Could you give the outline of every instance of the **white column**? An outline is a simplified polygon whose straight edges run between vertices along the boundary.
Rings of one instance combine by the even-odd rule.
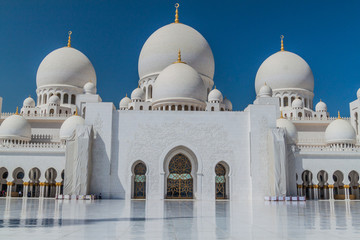
[[[11,198],[11,194],[12,186],[13,183],[11,182],[7,182],[7,192],[6,196],[7,198]]]
[[[319,196],[318,198],[319,194],[319,189],[318,185],[314,185],[314,199],[317,200],[318,200]]]

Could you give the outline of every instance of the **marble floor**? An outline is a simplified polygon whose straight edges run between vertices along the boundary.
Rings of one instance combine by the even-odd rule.
[[[0,197],[0,239],[133,239],[272,239],[360,239],[360,201],[318,201],[296,202],[273,202],[255,201],[251,202],[229,201],[150,201],[101,200],[93,201],[58,201],[51,199],[30,199],[26,200],[13,198],[9,200]]]

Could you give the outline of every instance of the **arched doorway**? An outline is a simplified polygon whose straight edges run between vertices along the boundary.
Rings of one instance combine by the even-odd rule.
[[[55,197],[56,191],[56,181],[57,173],[55,169],[53,168],[49,168],[45,173],[46,182],[45,187],[45,197]]]
[[[348,178],[350,182],[349,187],[349,197],[351,200],[358,199],[359,199],[359,174],[355,171],[353,170],[349,173]]]
[[[140,162],[136,164],[133,171],[134,176],[133,189],[134,192],[133,197],[136,199],[145,199],[146,197],[146,177],[145,175],[147,170],[146,165],[142,162]]]
[[[7,192],[7,185],[8,171],[5,167],[1,167],[3,168],[0,168],[0,197],[5,197]]]
[[[334,199],[343,200],[345,200],[345,191],[343,182],[344,178],[344,176],[342,172],[338,170],[336,171],[335,171],[333,175],[334,187]]]
[[[180,153],[174,156],[171,160],[168,167],[169,171],[169,174],[167,178],[167,193],[166,197],[170,199],[193,199],[193,178],[191,174],[192,167],[189,159],[184,155]]]
[[[216,172],[215,181],[215,195],[216,199],[226,199],[227,197],[227,178],[226,180],[227,171],[225,167],[222,163],[218,163],[215,168],[215,174]]]
[[[329,199],[329,195],[328,182],[327,184],[328,178],[328,173],[326,171],[322,170],[320,171],[319,171],[317,175],[318,183],[318,198],[321,199]]]
[[[312,180],[313,176],[311,172],[312,171],[306,170],[302,173],[303,187],[304,193],[303,193],[306,197],[306,199],[313,199],[313,189]]]
[[[22,197],[24,193],[23,192],[23,181],[24,175],[25,177],[24,171],[22,168],[18,167],[13,172],[13,180],[14,178],[12,189],[11,187],[12,194],[11,192],[11,196],[18,197]]]
[[[30,197],[39,197],[40,195],[40,181],[39,181],[41,173],[39,169],[37,168],[32,168],[29,173],[30,183],[29,192],[30,190]]]

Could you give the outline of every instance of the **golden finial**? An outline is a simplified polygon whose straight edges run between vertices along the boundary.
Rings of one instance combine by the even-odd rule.
[[[283,42],[284,36],[282,35],[280,36],[281,40],[281,51],[284,51],[284,46]]]
[[[214,89],[216,89],[216,85],[215,84]]]
[[[126,97],[128,97],[127,94],[126,92]]]
[[[175,14],[175,21],[173,22],[178,23],[179,23],[179,17],[178,13],[179,3],[176,3],[175,6],[176,9]]]
[[[69,31],[68,34],[68,42],[67,47],[71,47],[71,39],[72,31]]]
[[[178,54],[178,58],[176,62],[173,63],[182,63],[186,64],[186,63],[182,61],[181,56],[181,51],[179,48]]]
[[[78,110],[77,107],[74,115],[77,116],[78,116]]]
[[[19,115],[18,108],[17,106],[15,115]]]
[[[338,113],[338,119],[341,119],[340,112],[339,110]]]
[[[264,84],[266,87],[267,84],[265,80]]]
[[[280,111],[281,115],[280,114],[280,119],[281,119],[285,118],[283,116],[283,111]]]

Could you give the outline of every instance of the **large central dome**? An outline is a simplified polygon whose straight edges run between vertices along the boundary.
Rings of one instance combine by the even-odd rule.
[[[174,56],[176,56],[178,51],[181,50],[183,59],[188,64],[194,68],[200,75],[213,79],[215,65],[212,51],[206,39],[196,30],[184,24],[178,23],[172,23],[174,24],[169,24],[157,30],[148,38],[143,47],[140,54],[138,66],[139,76],[141,79],[149,75],[158,74],[173,62],[174,62]]]

